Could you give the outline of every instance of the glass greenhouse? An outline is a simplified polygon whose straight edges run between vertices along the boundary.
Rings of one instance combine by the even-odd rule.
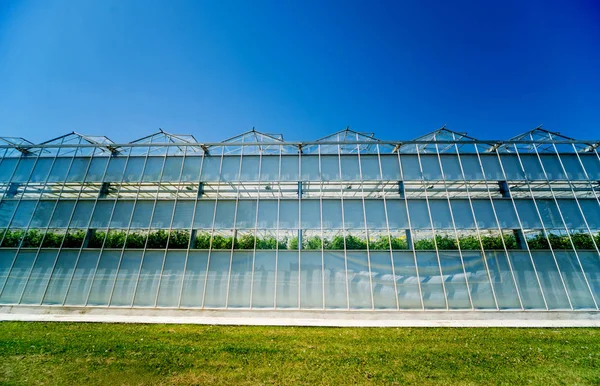
[[[116,144],[107,138],[73,133],[37,145],[21,138],[0,138],[0,305],[204,309],[437,310],[598,310],[600,299],[600,141],[579,141],[539,128],[508,140],[481,141],[444,128],[410,141],[380,141],[371,134],[345,130],[312,142],[287,142],[281,136],[251,131],[218,143],[200,143],[191,135],[175,135],[162,131],[126,144]]]

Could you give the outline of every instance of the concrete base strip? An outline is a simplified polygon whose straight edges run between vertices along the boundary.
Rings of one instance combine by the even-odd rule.
[[[301,326],[362,327],[546,327],[550,328],[561,327],[600,327],[600,312],[588,311],[464,311],[363,311],[249,310],[190,310],[168,309],[147,309],[87,307],[0,306],[0,321],[91,322],[118,323],[206,324],[219,325]]]

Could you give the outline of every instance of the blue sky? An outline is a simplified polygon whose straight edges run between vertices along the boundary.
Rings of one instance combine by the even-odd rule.
[[[218,141],[251,128],[272,133],[283,133],[288,140],[312,140],[348,126],[358,131],[373,132],[381,139],[411,139],[447,124],[448,128],[484,139],[507,138],[543,124],[544,128],[582,139],[600,138],[600,2],[594,0],[536,1],[335,1],[210,1],[56,0],[22,1],[0,1],[0,136],[22,136],[37,143],[74,130],[85,134],[106,135],[116,142],[126,142],[158,130],[193,134],[202,142]]]

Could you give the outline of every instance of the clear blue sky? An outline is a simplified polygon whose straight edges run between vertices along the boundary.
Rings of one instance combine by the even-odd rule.
[[[202,142],[217,141],[254,127],[264,132],[283,133],[288,140],[312,140],[348,126],[358,131],[374,132],[381,139],[411,139],[444,125],[482,139],[507,138],[542,124],[544,128],[582,139],[600,138],[600,2],[596,0],[420,1],[255,1],[49,0],[27,1],[2,0],[0,6],[0,136],[22,136],[37,143],[74,130],[87,134],[106,135],[117,142],[126,142],[156,131],[159,127],[172,132],[193,134]]]

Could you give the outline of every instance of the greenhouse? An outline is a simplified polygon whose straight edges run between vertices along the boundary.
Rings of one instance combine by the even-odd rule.
[[[0,138],[0,306],[88,307],[93,308],[212,309],[425,311],[429,310],[500,311],[598,311],[600,302],[600,140],[577,140],[539,128],[507,140],[480,140],[443,128],[413,140],[387,141],[347,129],[311,142],[286,142],[281,135],[250,131],[218,143],[201,143],[190,135],[175,135],[164,131],[127,143],[115,143],[105,137],[83,135],[74,132],[38,145],[21,138]]]

